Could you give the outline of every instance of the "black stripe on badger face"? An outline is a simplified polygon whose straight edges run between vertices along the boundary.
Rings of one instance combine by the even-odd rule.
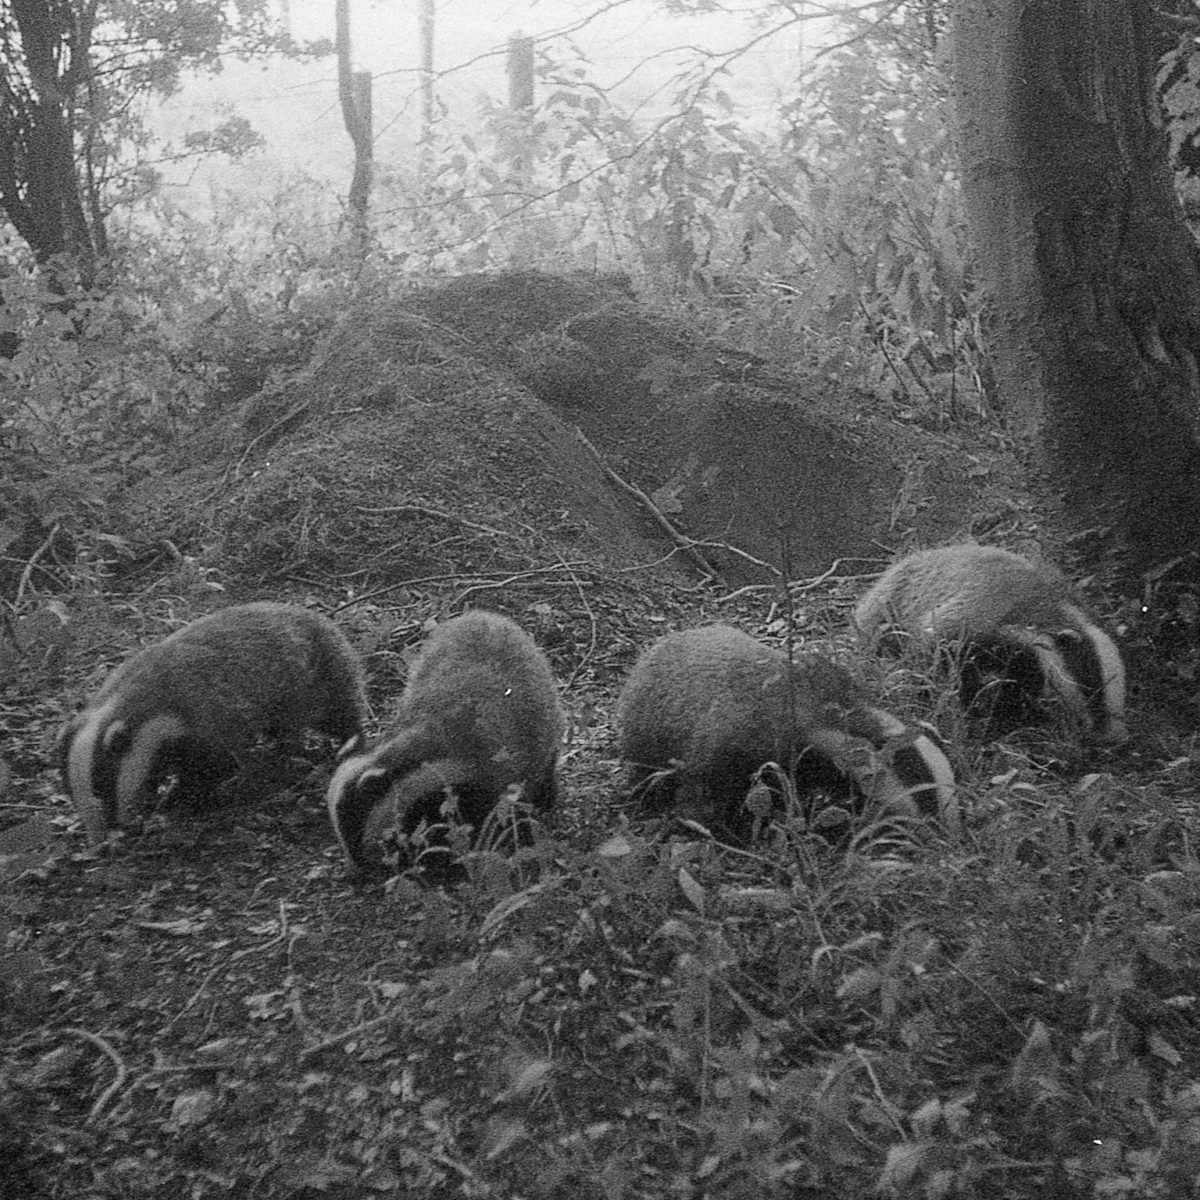
[[[182,721],[176,716],[158,715],[112,740],[106,738],[106,746],[111,752],[116,773],[112,802],[115,807],[115,824],[122,827],[132,824],[142,817],[145,803],[150,799],[158,784],[173,770],[183,776],[186,772],[189,744],[195,740],[190,738]],[[198,760],[204,758],[204,754],[196,754]]]
[[[906,740],[888,751],[893,771],[905,788],[920,815],[933,820],[944,820],[947,815],[942,790],[946,785],[944,780],[935,778],[929,762],[931,740],[918,735],[912,740]]]
[[[387,795],[396,773],[390,768],[374,765],[371,755],[357,755],[348,758],[339,765],[329,785],[328,804],[331,820],[349,862],[360,871],[364,865],[364,835],[368,819],[372,811]]]
[[[1036,645],[1037,638],[1030,633],[1025,641],[1017,637],[975,636],[965,643],[957,654],[960,701],[964,712],[972,719],[977,720],[992,734],[1001,735],[1019,728],[1037,725],[1044,719],[1043,699],[1046,688],[1055,686],[1048,676],[1043,661],[1051,652],[1048,647]],[[1054,671],[1055,678],[1062,676],[1062,670]]]
[[[391,849],[398,850],[397,867],[419,866],[424,870],[434,867],[433,877],[448,878],[452,856],[448,835],[450,825],[470,826],[472,839],[478,836],[499,799],[495,785],[479,779],[478,768],[466,760],[444,759],[427,762],[403,775],[394,775],[384,797],[368,813],[362,836],[363,870],[383,863],[382,858]],[[407,840],[423,828],[424,834],[414,842]]]
[[[117,722],[107,728],[99,740],[91,765],[90,786],[93,794],[99,801],[105,824],[109,828],[119,827],[122,817],[119,806],[118,790],[126,759],[134,743],[133,731],[123,722]]]
[[[132,734],[128,723],[114,718],[116,706],[111,702],[98,708],[80,713],[65,729],[62,744],[62,765],[65,784],[93,843],[97,845],[118,822],[117,799],[118,779],[124,757],[132,744]]]
[[[941,822],[948,829],[956,829],[960,822],[953,770],[932,727],[911,727],[886,710],[866,706],[851,713],[846,727],[850,732],[869,741],[879,760],[875,793],[885,807]]]

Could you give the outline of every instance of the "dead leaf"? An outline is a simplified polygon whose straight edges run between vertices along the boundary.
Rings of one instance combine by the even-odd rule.
[[[169,1128],[181,1129],[197,1125],[207,1120],[215,1109],[217,1104],[216,1094],[210,1089],[200,1089],[180,1094],[173,1103],[170,1117],[167,1123]]]

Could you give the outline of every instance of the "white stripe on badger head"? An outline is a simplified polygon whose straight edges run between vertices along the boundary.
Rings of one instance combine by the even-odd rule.
[[[331,822],[347,861],[353,865],[357,863],[357,857],[352,851],[343,829],[342,812],[343,800],[350,789],[356,790],[363,780],[386,776],[387,772],[383,767],[371,767],[375,757],[367,752],[343,759],[335,771],[327,788],[327,806]]]
[[[115,800],[117,824],[123,826],[130,823],[141,815],[142,804],[154,765],[164,744],[182,738],[186,733],[186,728],[179,716],[160,714],[147,720],[133,731],[130,748],[121,760],[116,779]]]
[[[914,749],[921,755],[933,778],[933,789],[937,798],[939,820],[948,831],[956,832],[961,829],[961,812],[956,789],[956,782],[953,770],[946,756],[939,746],[929,736],[919,735],[912,743]],[[909,792],[920,790],[929,785],[918,785]]]
[[[1109,635],[1087,618],[1086,614],[1073,605],[1064,604],[1063,611],[1091,643],[1100,670],[1107,721],[1105,729],[1095,732],[1104,740],[1114,742],[1126,741],[1130,735],[1125,721],[1125,704],[1126,676],[1124,664],[1119,649]]]
[[[336,753],[335,760],[339,764],[347,760],[350,756],[359,754],[365,747],[365,735],[359,731],[346,740],[339,748]]]
[[[84,825],[90,844],[97,845],[104,840],[109,828],[109,815],[105,813],[102,802],[95,794],[93,778],[97,746],[103,733],[107,732],[116,703],[115,699],[83,714],[81,723],[71,738],[67,751],[66,770],[68,788],[74,805]]]

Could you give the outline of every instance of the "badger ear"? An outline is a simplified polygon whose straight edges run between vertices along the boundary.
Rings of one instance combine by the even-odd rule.
[[[339,763],[360,752],[364,749],[366,740],[364,734],[360,731],[351,737],[338,749],[335,761]]]
[[[925,736],[944,754],[947,749],[947,744],[936,726],[926,720],[918,720],[913,724],[918,736]]]
[[[1072,627],[1065,627],[1055,632],[1053,636],[1055,641],[1060,643],[1067,642],[1078,644],[1082,642],[1083,636],[1079,630]]]
[[[104,732],[101,742],[104,751],[118,757],[125,754],[130,748],[132,744],[132,735],[129,725],[123,721],[112,722]]]
[[[384,767],[373,767],[365,770],[359,775],[354,785],[354,790],[357,795],[373,804],[385,795],[390,785],[392,773]]]
[[[66,749],[78,732],[82,724],[80,714],[76,714],[61,726],[56,738],[55,747],[56,752],[61,755]]]

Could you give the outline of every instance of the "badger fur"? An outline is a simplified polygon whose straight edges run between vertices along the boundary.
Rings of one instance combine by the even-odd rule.
[[[393,731],[371,749],[347,757],[335,772],[326,795],[332,823],[352,870],[361,874],[382,865],[383,843],[389,829],[412,833],[423,821],[435,825],[448,794],[457,798],[460,819],[478,829],[509,786],[521,784],[523,801],[538,809],[548,809],[555,800],[557,759],[564,724],[551,667],[530,636],[505,616],[474,610],[440,625],[417,654],[399,702]]]
[[[113,671],[86,707],[65,726],[59,743],[64,781],[93,844],[102,841],[110,829],[134,822],[166,774],[176,773],[181,793],[198,793],[237,771],[239,757],[262,734],[278,737],[312,729],[344,742],[360,733],[366,712],[361,667],[355,652],[333,621],[303,607],[263,602],[231,606],[192,622],[160,642],[139,650]]]
[[[868,702],[862,690],[840,666],[815,654],[792,660],[733,627],[716,625],[666,635],[642,653],[618,699],[616,720],[621,757],[630,764],[633,782],[674,800],[677,812],[711,827],[715,823],[740,838],[748,825],[743,801],[759,768],[769,761],[794,774],[798,792],[853,790],[890,812],[936,818],[952,829],[958,822],[953,773],[942,751],[930,738]]]
[[[1080,604],[1068,582],[1058,572],[998,547],[964,544],[912,553],[890,566],[858,603],[854,621],[863,637],[877,644],[885,637],[908,636],[923,644],[961,648],[964,666],[963,699],[968,706],[983,674],[1006,677],[1015,696],[1044,693],[1055,697],[1082,733],[1116,743],[1128,737],[1125,721],[1125,669],[1117,646]]]

